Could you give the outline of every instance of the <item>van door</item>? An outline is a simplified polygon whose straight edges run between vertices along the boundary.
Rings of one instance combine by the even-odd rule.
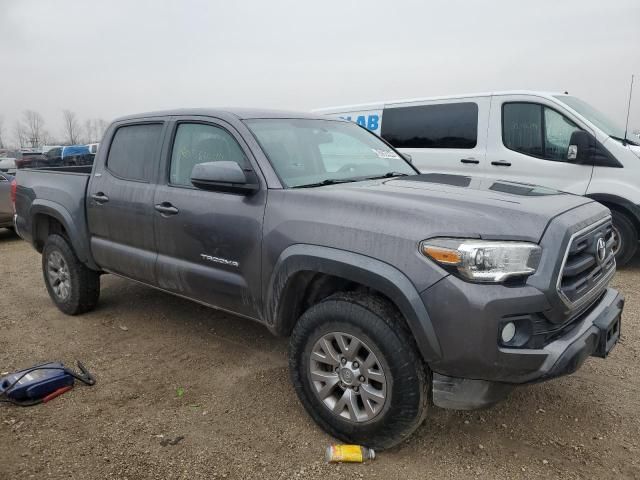
[[[254,194],[247,196],[241,194],[197,189],[190,182],[193,167],[199,163],[218,161],[234,161],[242,167],[252,183],[261,183],[257,169],[252,162],[250,151],[240,136],[231,125],[220,120],[184,117],[172,124],[172,145],[167,156],[168,165],[162,169],[161,178],[155,194],[153,217],[158,250],[156,273],[159,287],[206,304],[256,319],[260,318],[262,221],[268,193],[264,187]]]
[[[526,95],[500,95],[492,97],[487,153],[486,171],[488,176],[507,180],[540,185],[581,195],[585,194],[590,181],[593,169],[593,165],[581,165],[569,162],[567,156],[571,134],[577,130],[589,130],[580,124],[580,120],[543,97],[534,97]]]
[[[490,102],[490,97],[479,97],[392,104],[385,105],[382,118],[381,136],[402,152],[411,155],[413,163],[420,171],[473,175],[482,174],[485,161],[486,136]]]
[[[163,136],[164,122],[153,119],[155,121],[117,126],[112,135],[108,150],[105,154],[106,160],[97,164],[90,184],[87,201],[87,214],[92,254],[97,264],[107,271],[122,275],[149,284],[155,284],[155,262],[157,257],[153,222],[154,217],[153,200]]]

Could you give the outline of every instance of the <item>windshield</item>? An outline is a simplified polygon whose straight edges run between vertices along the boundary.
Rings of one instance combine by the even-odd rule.
[[[561,96],[555,96],[555,98],[564,103],[583,116],[606,134],[617,139],[624,139],[624,130],[613,122],[603,114],[587,103],[576,97],[563,95]]]
[[[340,121],[305,119],[256,119],[245,122],[253,133],[282,181],[286,187],[318,186],[324,184],[361,180],[389,176],[412,175],[417,173],[410,165],[385,143],[373,134],[354,124]]]

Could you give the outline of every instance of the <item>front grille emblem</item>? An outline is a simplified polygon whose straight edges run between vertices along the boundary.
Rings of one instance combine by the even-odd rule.
[[[603,237],[599,237],[596,243],[596,252],[595,252],[598,263],[601,264],[604,262],[606,255],[606,245],[605,241]]]

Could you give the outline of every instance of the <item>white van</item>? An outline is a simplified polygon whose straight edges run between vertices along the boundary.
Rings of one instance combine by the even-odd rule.
[[[640,227],[640,146],[636,140],[624,140],[624,131],[584,101],[566,94],[523,91],[476,94],[394,101],[319,109],[314,112],[349,119],[374,132],[404,153],[409,154],[415,166],[422,171],[493,177],[524,183],[546,186],[592,198],[604,204],[612,210],[615,238],[614,248],[619,266],[627,263],[637,250]]]

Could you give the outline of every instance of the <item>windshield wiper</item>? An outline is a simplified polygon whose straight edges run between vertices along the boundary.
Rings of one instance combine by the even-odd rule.
[[[611,135],[610,137],[624,144],[629,144],[634,146],[638,146],[638,145],[635,141],[615,136]]]
[[[336,184],[353,182],[358,181],[355,179],[326,179],[320,182],[301,185],[295,186],[291,188],[308,188],[317,187]]]
[[[390,178],[402,176],[407,176],[410,174],[399,172],[395,172],[391,171],[393,172],[388,172],[384,174],[368,177],[365,178],[368,180],[381,179],[386,178]]]

